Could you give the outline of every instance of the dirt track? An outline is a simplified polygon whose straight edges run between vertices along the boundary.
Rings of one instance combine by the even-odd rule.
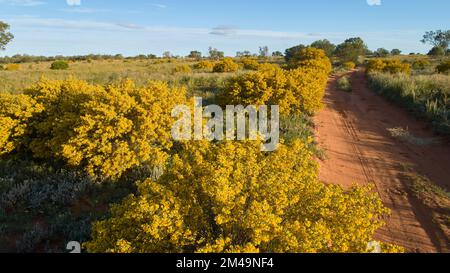
[[[326,159],[321,161],[320,178],[324,181],[348,187],[354,184],[364,185],[370,183],[375,184],[384,204],[392,210],[392,215],[387,221],[387,225],[378,231],[376,236],[378,240],[394,243],[403,246],[410,252],[437,252],[448,251],[448,241],[444,240],[432,221],[430,213],[426,210],[413,198],[404,182],[401,178],[402,164],[412,165],[417,172],[426,176],[446,190],[450,190],[450,145],[434,135],[427,124],[416,119],[408,112],[390,103],[367,88],[365,75],[361,72],[352,72],[351,77],[354,91],[350,93],[336,90],[336,78],[331,78],[325,99],[326,107],[316,117],[316,132],[320,147],[326,151]],[[409,132],[417,137],[435,139],[435,144],[420,146],[399,141],[393,138],[387,129],[397,127],[408,128]]]

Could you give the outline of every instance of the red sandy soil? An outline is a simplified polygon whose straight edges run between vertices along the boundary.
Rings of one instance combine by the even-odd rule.
[[[431,217],[431,213],[416,200],[401,177],[402,164],[413,166],[416,172],[427,177],[432,181],[446,190],[450,190],[450,144],[432,133],[430,126],[426,123],[418,120],[405,110],[385,100],[367,87],[367,81],[363,72],[355,71],[350,74],[354,92],[346,92],[337,90],[336,85],[337,77],[331,77],[325,100],[325,109],[320,112],[315,119],[317,136],[319,145],[326,153],[326,159],[320,162],[320,178],[324,181],[341,185],[346,188],[356,184],[359,185],[374,184],[384,204],[391,209],[392,213],[387,220],[387,224],[377,232],[376,239],[381,241],[388,242],[403,246],[409,252],[446,252],[450,249],[448,238],[443,237]],[[434,139],[437,143],[421,146],[400,141],[392,137],[387,129],[397,127],[408,128],[409,132],[416,137]]]

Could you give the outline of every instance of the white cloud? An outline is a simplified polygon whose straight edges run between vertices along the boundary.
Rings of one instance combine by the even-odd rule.
[[[66,0],[66,3],[70,6],[80,6],[81,4],[81,0]]]
[[[370,6],[381,6],[382,2],[381,0],[367,0],[367,4]]]
[[[28,7],[32,6],[36,6],[45,4],[46,3],[38,0],[0,0],[0,3],[4,3],[15,6],[28,6]]]

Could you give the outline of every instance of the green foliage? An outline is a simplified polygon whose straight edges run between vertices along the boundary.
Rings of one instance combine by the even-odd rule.
[[[374,52],[375,56],[380,57],[387,57],[390,53],[387,49],[381,48],[379,48]]]
[[[293,56],[297,56],[300,52],[303,49],[308,48],[304,45],[299,45],[297,46],[296,46],[286,49],[285,54],[284,54],[286,62],[291,62],[293,58],[296,58]]]
[[[191,51],[189,55],[188,54],[188,58],[198,59],[196,60],[198,60],[202,58],[202,53],[198,51]]]
[[[224,52],[220,51],[215,48],[209,47],[209,55],[210,59],[214,60],[218,60],[224,58]]]
[[[14,37],[9,31],[10,26],[8,24],[1,21],[0,22],[0,50],[5,50],[6,46]]]
[[[336,45],[332,44],[329,40],[325,39],[323,40],[319,40],[314,42],[309,46],[311,47],[323,50],[327,56],[328,57],[332,57],[334,52],[336,48]]]
[[[436,67],[436,69],[438,72],[439,73],[448,73],[450,70],[450,60],[446,60],[442,62]]]
[[[348,76],[342,76],[337,82],[337,88],[342,91],[351,92],[352,90],[352,86],[350,80]]]
[[[392,49],[390,53],[392,54],[390,55],[397,56],[401,54],[401,50],[399,49]]]
[[[50,68],[53,70],[67,70],[69,68],[69,64],[65,61],[56,61],[52,63]]]
[[[446,53],[445,49],[443,47],[437,46],[435,47],[434,47],[430,50],[428,54],[429,56],[440,57],[444,56]]]
[[[431,64],[428,60],[424,59],[418,59],[420,60],[415,60],[412,64],[413,69],[418,70],[424,70],[431,66]]]
[[[423,35],[422,43],[428,43],[434,46],[435,47],[439,47],[444,49],[444,51],[449,47],[450,41],[450,30],[442,31],[444,30],[438,30],[436,31],[430,31],[426,32],[424,36]]]
[[[351,39],[347,39],[344,43],[340,44],[336,47],[335,54],[338,57],[343,61],[352,61],[355,63],[359,62],[358,61],[358,57],[367,55],[366,54],[368,49],[367,46],[364,41],[360,38],[349,38]]]

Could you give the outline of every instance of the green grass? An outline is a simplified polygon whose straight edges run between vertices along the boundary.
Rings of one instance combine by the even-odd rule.
[[[437,132],[448,135],[450,135],[450,76],[446,75],[417,75],[413,76],[401,75],[394,75],[379,73],[369,75],[369,83],[372,89],[394,102],[405,107],[411,111],[417,116],[429,120],[433,125]]]
[[[16,71],[0,71],[0,92],[6,92],[19,93],[43,77],[50,79],[62,80],[71,77],[86,81],[92,84],[103,84],[116,83],[125,78],[133,79],[137,85],[143,85],[149,80],[158,80],[165,81],[173,85],[182,85],[187,86],[190,92],[194,93],[199,91],[215,89],[226,79],[236,74],[234,73],[213,73],[202,71],[195,71],[189,74],[179,73],[174,73],[174,69],[181,64],[192,66],[195,62],[191,61],[175,60],[170,61],[164,60],[100,60],[96,61],[84,61],[70,62],[68,70],[52,70],[50,62],[20,64],[20,69]]]

